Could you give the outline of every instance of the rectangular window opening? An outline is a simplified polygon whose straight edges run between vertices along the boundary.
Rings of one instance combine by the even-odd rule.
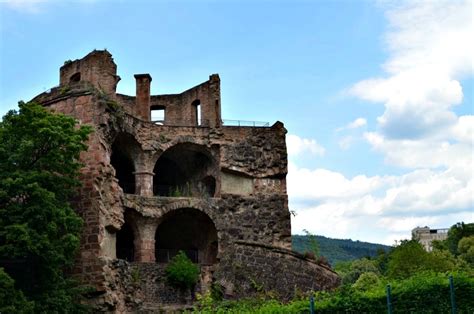
[[[152,109],[151,112],[151,121],[156,124],[163,125],[165,121],[165,111],[164,107],[163,109],[159,108],[161,109]]]

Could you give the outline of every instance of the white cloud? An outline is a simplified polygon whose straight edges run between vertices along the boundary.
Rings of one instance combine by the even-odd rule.
[[[451,134],[452,138],[460,142],[467,144],[473,145],[474,141],[474,115],[459,116],[457,123],[452,127]]]
[[[361,127],[366,125],[367,124],[367,120],[364,118],[357,118],[352,122],[348,124],[346,128],[351,129],[353,129]]]
[[[34,14],[42,12],[41,9],[42,4],[43,4],[49,1],[46,0],[1,0],[0,3],[5,5],[13,10],[25,13],[32,13]]]
[[[308,152],[314,155],[321,156],[325,155],[325,148],[319,144],[316,140],[312,139],[301,138],[295,135],[289,134],[286,138],[287,148],[289,156],[292,157],[299,155],[305,152]]]
[[[356,119],[345,126],[339,128],[335,130],[337,131],[341,131],[349,129],[356,129],[367,125],[367,120],[364,118],[358,118]]]
[[[352,237],[362,240],[392,244],[395,239],[401,239],[410,236],[411,229],[419,225],[426,225],[448,227],[459,221],[474,221],[474,179],[467,169],[450,169],[440,170],[418,169],[399,176],[368,176],[361,175],[347,179],[343,174],[323,169],[312,170],[299,168],[290,162],[288,177],[288,190],[290,197],[290,209],[296,211],[296,217],[292,218],[292,228],[294,233],[301,233],[304,228],[313,233],[342,238]]]
[[[387,13],[390,24],[390,31],[385,38],[391,56],[383,67],[387,73],[386,77],[370,78],[357,83],[350,89],[353,94],[365,100],[384,103],[385,111],[378,119],[379,130],[387,137],[406,139],[422,137],[434,133],[442,133],[445,129],[453,127],[457,119],[451,108],[461,103],[463,98],[463,92],[459,80],[467,75],[472,75],[474,48],[472,21],[472,1],[465,1],[427,1],[403,2]]]
[[[347,131],[355,130],[363,127],[367,125],[367,120],[364,118],[358,118],[344,126],[337,129],[336,128],[336,132]],[[360,136],[348,135],[346,135],[338,140],[338,144],[339,146],[342,150],[346,150],[350,148],[359,138],[360,140]]]
[[[375,190],[383,185],[387,183],[385,178],[377,177],[367,177],[364,175],[357,176],[351,179],[347,179],[343,174],[325,169],[318,169],[312,170],[304,168],[298,168],[295,164],[290,162],[288,166],[288,174],[287,178],[288,184],[288,192],[291,197],[296,198],[319,200],[324,200],[330,198],[336,198],[340,199],[349,198],[355,196],[361,196]]]
[[[468,174],[470,168],[472,176],[472,172],[474,159],[473,144],[454,141],[446,139],[422,139],[410,140],[388,139],[376,132],[366,132],[364,136],[374,149],[384,154],[386,162],[392,165],[407,168],[430,168],[445,167],[464,168]],[[458,127],[459,136],[465,136],[466,130],[462,125]]]

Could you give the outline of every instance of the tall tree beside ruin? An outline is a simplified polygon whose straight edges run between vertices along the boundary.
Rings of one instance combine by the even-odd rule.
[[[61,114],[52,114],[37,104],[20,102],[18,111],[9,111],[0,124],[0,265],[15,282],[15,287],[21,291],[29,301],[33,303],[35,312],[72,312],[77,310],[74,294],[75,289],[71,289],[71,282],[64,274],[64,270],[72,265],[75,253],[79,246],[80,234],[82,220],[72,209],[69,202],[75,190],[80,185],[78,178],[80,167],[79,154],[86,149],[85,143],[91,131],[90,127],[84,126],[77,127],[77,123],[74,119]]]

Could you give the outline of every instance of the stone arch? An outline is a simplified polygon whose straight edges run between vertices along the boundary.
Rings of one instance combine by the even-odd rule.
[[[153,180],[154,194],[159,196],[190,197],[214,197],[216,193],[216,181],[218,173],[218,164],[211,151],[205,145],[201,145],[191,142],[179,142],[162,152],[156,162],[153,171],[155,175]]]
[[[203,265],[212,265],[217,262],[219,237],[217,229],[211,217],[201,210],[190,207],[183,207],[169,211],[160,218],[155,235],[155,258],[157,263],[166,263],[181,250],[195,263]]]
[[[133,194],[136,192],[135,172],[137,168],[136,162],[140,151],[140,145],[132,135],[122,132],[117,135],[111,146],[110,164],[114,167],[117,180],[124,193]]]
[[[133,218],[129,215],[125,214],[124,217],[124,222],[121,227],[116,234],[116,249],[115,247],[116,254],[116,258],[119,259],[127,260],[128,262],[132,262],[136,260],[136,255],[137,251],[136,249],[136,245],[138,234],[137,227]]]

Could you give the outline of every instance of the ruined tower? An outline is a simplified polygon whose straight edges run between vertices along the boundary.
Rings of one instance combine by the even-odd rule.
[[[200,281],[195,290],[203,292],[213,284],[221,288],[226,297],[251,296],[255,291],[252,282],[277,293],[281,299],[290,299],[295,291],[317,290],[334,287],[340,279],[330,269],[291,251],[291,230],[286,188],[287,158],[285,139],[286,130],[280,121],[271,125],[239,121],[227,122],[221,119],[220,77],[215,73],[206,81],[179,94],[150,95],[152,77],[148,74],[136,74],[136,96],[116,94],[116,86],[120,79],[111,54],[106,51],[94,51],[81,59],[67,62],[60,68],[60,85],[33,99],[54,111],[73,116],[81,123],[92,125],[95,130],[88,141],[89,148],[81,157],[84,167],[81,172],[82,187],[74,201],[75,208],[85,221],[80,251],[74,273],[96,289],[94,302],[98,310],[114,312],[157,308],[162,305],[189,302],[191,297],[168,286],[164,278],[164,267],[180,249],[201,269]]]

